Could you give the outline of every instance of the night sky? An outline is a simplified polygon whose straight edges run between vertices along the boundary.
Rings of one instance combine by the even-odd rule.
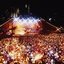
[[[16,12],[16,9],[19,8],[20,10],[20,14],[23,15],[21,14],[26,14],[27,12],[25,6],[26,3],[28,3],[30,7],[30,11],[33,15],[38,16],[43,18],[49,22],[55,25],[61,27],[59,26],[63,26],[64,28],[63,24],[64,26],[64,2],[60,1],[62,0],[58,1],[58,0],[57,1],[51,0],[52,1],[48,0],[1,0],[0,3],[0,24],[1,24],[7,20],[10,16],[10,14]],[[52,18],[52,20],[50,21],[47,20],[50,18]]]

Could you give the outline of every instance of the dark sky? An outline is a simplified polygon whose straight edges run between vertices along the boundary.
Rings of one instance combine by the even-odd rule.
[[[59,0],[2,0],[0,1],[0,20],[2,20],[0,21],[0,24],[5,21],[4,20],[6,20],[10,15],[11,12],[15,12],[15,10],[18,8],[20,9],[20,12],[21,14],[25,14],[26,13],[25,5],[27,3],[30,5],[30,11],[33,14],[37,16],[39,16],[48,20],[49,17],[52,17],[52,23],[59,26],[61,25],[63,26],[64,25],[64,2],[63,2],[61,0],[60,1]],[[2,17],[5,17],[2,19]],[[3,19],[5,19],[3,20]],[[55,21],[54,20],[55,19]],[[3,21],[1,22],[1,21]]]

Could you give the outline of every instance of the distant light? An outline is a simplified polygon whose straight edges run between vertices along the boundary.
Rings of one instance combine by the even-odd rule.
[[[27,8],[28,7],[26,3],[25,8]]]
[[[53,18],[49,18],[49,21],[53,20],[51,19]]]

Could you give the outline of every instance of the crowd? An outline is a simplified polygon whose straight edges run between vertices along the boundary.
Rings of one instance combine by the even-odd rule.
[[[60,33],[62,34],[51,33],[53,34],[45,35],[40,35],[26,36],[17,36],[19,37],[13,36],[9,38],[5,38],[0,40],[0,64],[63,64],[64,62],[64,34]]]

